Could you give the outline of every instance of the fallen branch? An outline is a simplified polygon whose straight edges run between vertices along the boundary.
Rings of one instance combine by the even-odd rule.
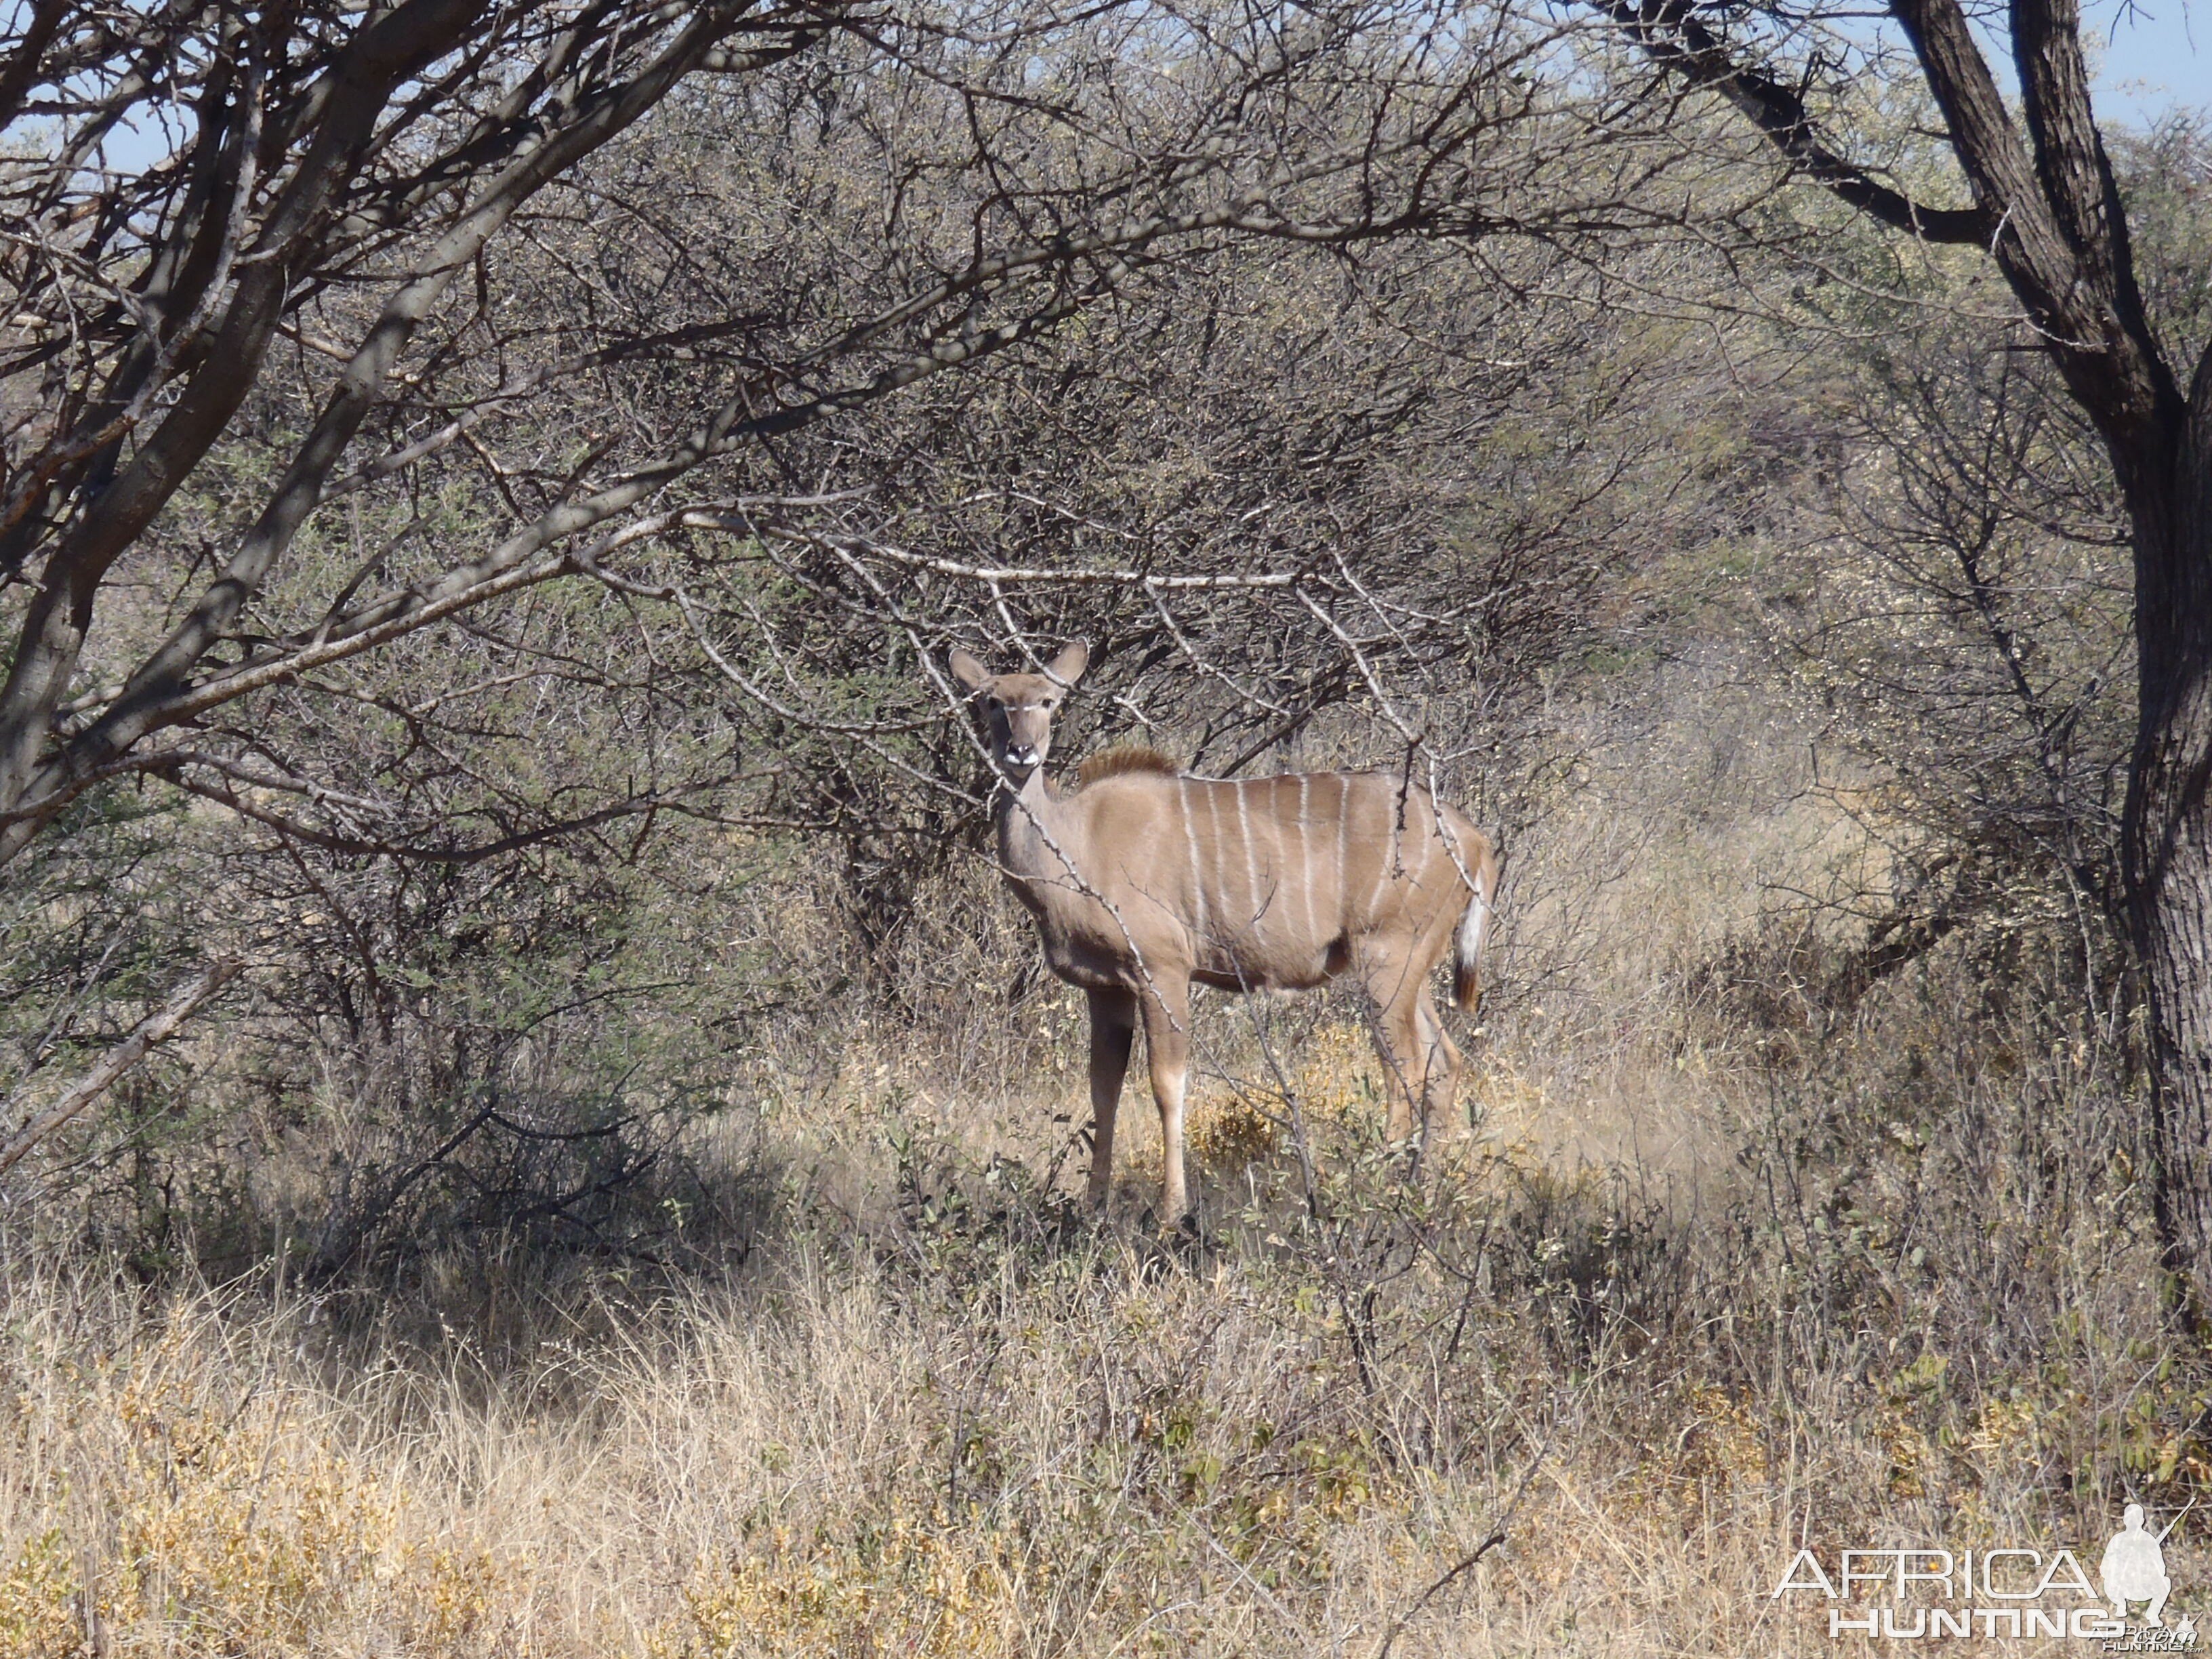
[[[1388,1659],[1398,1638],[1437,1595],[1481,1562],[1492,1551],[1509,1541],[1509,1530],[1549,1449],[1548,1440],[1540,1444],[1510,1498],[1489,1533],[1474,1549],[1434,1581],[1411,1606],[1390,1622],[1376,1651],[1375,1659]]]
[[[1472,1552],[1428,1587],[1420,1597],[1389,1626],[1377,1650],[1376,1659],[1387,1659],[1397,1638],[1436,1595],[1481,1561],[1488,1553],[1508,1541],[1506,1532],[1500,1530],[1492,1532]]]
[[[217,963],[178,991],[162,1008],[148,1017],[121,1042],[115,1046],[93,1071],[64,1092],[54,1104],[0,1146],[0,1176],[3,1174],[41,1141],[84,1110],[143,1058],[151,1048],[171,1037],[185,1020],[242,970],[243,964],[234,960]]]

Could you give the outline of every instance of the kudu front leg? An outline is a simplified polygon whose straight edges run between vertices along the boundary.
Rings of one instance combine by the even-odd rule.
[[[1151,1079],[1161,1122],[1164,1177],[1161,1223],[1171,1228],[1182,1220],[1189,1207],[1185,1176],[1183,1146],[1184,1097],[1189,1054],[1189,1000],[1188,981],[1177,984],[1155,983],[1141,1000]]]
[[[1109,1195],[1115,1119],[1131,1053],[1138,1016],[1134,996],[1124,990],[1092,990],[1088,993],[1091,1027],[1089,1078],[1092,1118],[1092,1158],[1086,1197],[1092,1210],[1104,1211]]]

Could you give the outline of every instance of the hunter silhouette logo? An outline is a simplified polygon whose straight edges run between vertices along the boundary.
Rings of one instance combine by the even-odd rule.
[[[2112,1604],[2115,1617],[2124,1621],[2130,1601],[2148,1601],[2143,1623],[2154,1628],[2163,1625],[2161,1613],[2171,1592],[2171,1581],[2165,1570],[2162,1548],[2163,1540],[2180,1517],[2154,1537],[2147,1531],[2142,1506],[2130,1503],[2124,1510],[2123,1528],[2106,1546],[2100,1568],[2104,1595]]]
[[[2170,1626],[2165,1618],[2173,1588],[2163,1546],[2194,1502],[2163,1528],[2153,1534],[2142,1505],[2130,1503],[2098,1560],[2098,1581],[2093,1584],[2081,1557],[2069,1548],[1983,1547],[1955,1553],[1942,1548],[1854,1548],[1839,1552],[1832,1571],[1812,1548],[1799,1549],[1769,1598],[1808,1592],[1826,1601],[1826,1623],[1831,1638],[1849,1633],[1885,1640],[1956,1638],[2095,1641],[2103,1652],[2193,1652],[2198,1632],[2186,1614]],[[2130,1608],[2141,1607],[2141,1624],[2129,1624]]]

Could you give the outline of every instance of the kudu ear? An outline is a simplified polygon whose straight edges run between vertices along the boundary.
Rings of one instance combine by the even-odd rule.
[[[1087,643],[1079,640],[1066,643],[1056,656],[1044,667],[1047,675],[1064,686],[1073,686],[1084,672],[1087,665],[1090,653]]]
[[[955,647],[949,654],[948,665],[954,678],[964,690],[972,695],[981,690],[992,678],[978,659],[963,648]]]

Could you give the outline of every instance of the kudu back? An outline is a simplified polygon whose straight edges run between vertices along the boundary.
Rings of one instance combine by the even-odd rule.
[[[1491,842],[1460,812],[1393,774],[1323,772],[1231,781],[1188,777],[1148,749],[1109,752],[1079,768],[1076,788],[1055,791],[1045,780],[1053,716],[1089,661],[1086,646],[1071,642],[1039,673],[992,675],[964,649],[951,653],[951,672],[982,714],[1000,784],[995,806],[999,858],[1012,890],[1036,921],[1051,970],[1088,994],[1091,1028],[1090,1082],[1095,1127],[1089,1199],[1103,1206],[1109,1188],[1115,1115],[1136,1030],[1141,1024],[1164,1146],[1164,1218],[1172,1224],[1188,1210],[1182,1147],[1183,1101],[1189,1053],[1189,987],[1194,982],[1239,992],[1308,990],[1347,973],[1358,978],[1374,1003],[1376,1050],[1398,1086],[1392,1091],[1388,1133],[1396,1140],[1411,1134],[1414,1107],[1425,1115],[1454,1099],[1463,1064],[1431,999],[1428,984],[1448,945],[1455,945],[1454,1000],[1465,1012],[1478,1006],[1480,956],[1498,884],[1499,863]]]

